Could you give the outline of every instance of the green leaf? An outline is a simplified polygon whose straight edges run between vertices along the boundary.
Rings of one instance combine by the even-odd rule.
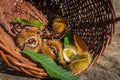
[[[74,45],[74,43],[73,34],[71,33],[67,33],[64,38],[64,47],[65,47],[69,45]]]
[[[43,27],[42,23],[37,20],[27,20],[20,18],[16,18],[16,19],[11,22],[14,23],[19,23],[24,25],[28,25],[40,28],[44,28]]]
[[[50,76],[57,79],[64,80],[80,80],[80,79],[67,70],[62,67],[58,65],[50,58],[49,57],[44,55],[44,54],[37,53],[31,50],[24,50],[23,52],[30,56],[33,60],[41,64]]]
[[[69,40],[67,36],[65,36],[64,39],[64,47],[68,46],[69,44]]]

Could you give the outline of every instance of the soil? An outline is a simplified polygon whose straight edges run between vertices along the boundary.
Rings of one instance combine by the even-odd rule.
[[[116,22],[115,30],[115,34],[113,36],[112,41],[111,43],[105,51],[103,55],[98,59],[96,64],[89,70],[84,73],[85,74],[80,75],[81,80],[120,80],[120,58],[119,60],[120,56],[120,22],[118,22],[117,24]],[[0,80],[39,80],[41,79],[37,79],[29,76],[23,73],[21,73],[12,69],[7,67],[4,62],[3,63],[1,59],[0,62]],[[113,0],[113,3],[116,13],[117,16],[120,16],[120,1],[118,0]],[[53,80],[52,78],[51,80]]]

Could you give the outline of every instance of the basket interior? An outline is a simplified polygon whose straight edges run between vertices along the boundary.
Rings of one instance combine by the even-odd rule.
[[[49,21],[51,21],[56,17],[61,17],[65,18],[68,22],[70,26],[71,30],[69,30],[73,33],[80,35],[84,41],[85,41],[89,48],[89,51],[92,53],[93,57],[93,58],[98,54],[102,54],[107,45],[110,43],[111,38],[114,31],[114,16],[115,16],[113,7],[111,1],[112,0],[44,0],[40,1],[36,0],[28,0],[29,2],[35,6],[40,10],[42,10],[43,13],[47,15]]]
[[[92,54],[93,60],[89,68],[92,66],[92,65],[98,58],[103,52],[110,42],[112,37],[113,32],[114,34],[115,13],[112,4],[111,0],[10,0],[10,2],[9,2],[6,0],[1,0],[1,2],[4,2],[0,7],[1,10],[0,15],[4,15],[0,17],[0,28],[2,35],[2,37],[0,37],[2,43],[5,39],[7,44],[8,43],[7,47],[5,47],[1,45],[7,53],[2,51],[2,49],[0,49],[0,54],[4,60],[8,65],[9,66],[19,71],[22,71],[30,75],[41,78],[47,76],[47,74],[43,69],[39,68],[38,67],[38,66],[29,60],[25,57],[21,55],[19,55],[19,53],[14,55],[13,53],[16,53],[16,51],[12,51],[14,50],[11,46],[11,44],[15,45],[13,40],[12,34],[10,34],[11,27],[9,23],[6,23],[12,20],[13,18],[18,17],[24,18],[29,20],[30,19],[36,19],[42,22],[44,26],[48,25],[48,21],[50,25],[51,24],[54,18],[59,17],[65,18],[67,21],[70,27],[70,32],[77,34],[82,37],[83,41],[84,40],[88,47],[91,54]],[[32,6],[28,3],[26,2],[30,2],[33,6]],[[8,37],[7,37],[3,35],[8,35]],[[9,42],[9,41],[13,41],[13,42]],[[9,38],[10,40],[6,39]],[[37,74],[40,73],[41,71],[41,74]],[[2,32],[3,30],[4,34]],[[4,44],[5,46],[7,45],[5,44]],[[46,18],[47,15],[47,20]],[[11,49],[7,49],[8,48],[9,48]],[[29,65],[31,66],[26,66]],[[3,40],[2,38],[3,36]]]

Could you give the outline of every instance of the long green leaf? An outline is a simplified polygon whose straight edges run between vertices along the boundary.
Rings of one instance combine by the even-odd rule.
[[[44,28],[43,27],[42,23],[37,20],[28,20],[20,18],[16,18],[16,19],[11,22],[14,23],[19,23],[25,25],[29,25],[40,28]]]
[[[64,80],[79,80],[79,78],[75,76],[70,72],[62,67],[58,65],[50,58],[49,57],[39,53],[33,52],[35,51],[28,50],[24,50],[23,52],[30,56],[33,60],[41,64],[45,69],[50,76],[57,79]]]

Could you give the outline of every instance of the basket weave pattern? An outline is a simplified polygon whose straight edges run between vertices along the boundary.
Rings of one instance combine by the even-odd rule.
[[[0,55],[9,67],[11,67],[19,71],[21,71],[32,76],[41,78],[47,76],[47,74],[44,70],[44,69],[37,67],[37,64],[34,62],[24,57],[19,53],[15,51],[16,46],[14,42],[14,38],[16,35],[11,32],[11,27],[9,23],[7,23],[15,18],[19,17],[30,20],[34,19],[38,20],[43,23],[44,27],[45,26],[48,24],[48,20],[50,20],[56,17],[64,17],[68,22],[70,26],[70,32],[72,32],[81,36],[82,38],[86,43],[89,48],[89,50],[93,57],[93,60],[90,66],[88,67],[91,67],[102,53],[103,53],[105,49],[109,44],[111,40],[112,36],[112,35],[114,32],[115,15],[114,10],[112,5],[111,0],[59,0],[48,0],[48,2],[46,2],[46,0],[39,1],[39,6],[35,6],[39,9],[37,9],[32,5],[28,2],[24,0],[8,0],[11,2],[9,2],[6,0],[1,0],[0,3]]]

